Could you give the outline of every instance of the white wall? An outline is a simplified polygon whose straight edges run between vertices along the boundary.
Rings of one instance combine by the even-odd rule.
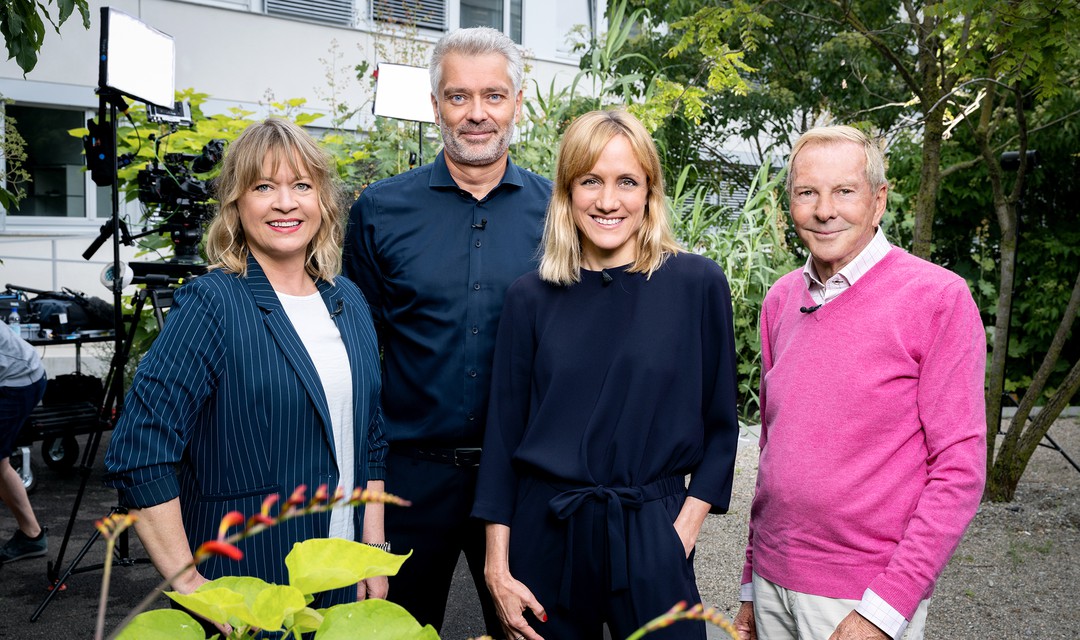
[[[330,58],[331,42],[335,40],[344,56],[339,70],[348,78],[354,65],[366,59],[372,68],[378,63],[374,36],[367,31],[329,26],[172,0],[112,0],[105,2],[90,0],[92,26],[85,31],[76,15],[63,25],[60,36],[49,30],[36,68],[25,76],[13,61],[0,62],[0,90],[17,99],[28,100],[26,88],[40,95],[61,93],[66,97],[81,93],[88,107],[98,104],[93,92],[98,80],[97,55],[101,6],[106,5],[129,14],[173,37],[176,51],[176,89],[193,88],[214,98],[214,105],[255,107],[269,91],[278,99],[307,98],[307,110],[325,112],[329,107],[326,65],[319,60]],[[526,0],[523,10],[523,47],[532,56],[530,77],[545,87],[556,77],[558,85],[570,84],[576,71],[576,62],[556,52],[566,34],[555,34],[555,18],[542,0]],[[368,86],[351,80],[339,99],[357,107],[370,98]],[[430,45],[440,33],[422,32],[421,38]],[[22,90],[12,87],[25,81],[34,83]]]
[[[176,0],[90,0],[91,29],[85,30],[77,13],[71,17],[57,34],[48,28],[36,68],[25,76],[12,60],[0,62],[0,95],[28,104],[96,109],[97,98],[100,7],[110,5],[173,37],[176,51],[176,89],[192,88],[211,97],[205,109],[218,114],[233,106],[265,113],[259,106],[269,91],[278,100],[306,97],[305,111],[329,111],[326,60],[331,58],[331,42],[336,41],[343,57],[337,68],[344,87],[337,99],[357,108],[371,98],[369,83],[356,81],[352,68],[365,59],[373,70],[378,62],[376,36],[387,42],[386,36],[368,31],[364,18],[368,0],[356,0],[360,12],[359,29],[347,29]],[[97,280],[104,265],[113,259],[110,245],[103,246],[88,264],[80,255],[96,236],[108,212],[98,212],[98,219],[66,220],[11,217],[0,221],[0,285],[10,283],[47,290],[69,287],[103,298],[111,294]],[[523,47],[530,59],[526,96],[532,92],[534,79],[545,93],[553,79],[557,87],[569,85],[577,72],[577,63],[558,51],[564,47],[565,34],[557,33],[556,9],[576,0],[523,0]],[[424,31],[419,35],[427,51],[441,33]],[[132,260],[134,250],[123,246],[121,259]],[[416,64],[417,60],[385,60]],[[424,52],[420,64],[427,64]]]

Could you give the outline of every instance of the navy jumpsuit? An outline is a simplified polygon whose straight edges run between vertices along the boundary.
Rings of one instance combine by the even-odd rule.
[[[725,276],[716,262],[683,252],[669,258],[650,278],[620,269],[582,273],[581,282],[565,288],[542,282],[535,273],[520,277],[508,291],[497,337],[492,389],[474,517],[510,526],[509,560],[511,574],[531,589],[549,617],[541,624],[528,613],[530,624],[548,640],[596,639],[607,622],[614,637],[622,639],[681,600],[699,603],[691,555],[687,558],[673,524],[687,494],[711,504],[711,513],[725,513],[729,505],[737,443],[736,374],[730,293]],[[650,638],[705,638],[704,623],[680,622]]]

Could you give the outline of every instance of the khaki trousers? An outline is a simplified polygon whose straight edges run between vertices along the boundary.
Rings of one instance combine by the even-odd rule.
[[[753,577],[754,595],[754,613],[757,635],[760,640],[827,640],[840,622],[860,604],[860,600],[831,598],[798,592],[786,589],[767,580],[754,573]],[[901,638],[905,640],[923,640],[929,598],[922,601]]]

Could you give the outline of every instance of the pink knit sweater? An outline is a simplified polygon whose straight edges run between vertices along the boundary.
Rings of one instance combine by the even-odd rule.
[[[752,571],[787,589],[834,598],[860,599],[868,587],[908,619],[932,588],[976,510],[984,485],[986,448],[984,399],[985,335],[979,314],[963,278],[894,247],[882,260],[839,297],[809,315],[798,308],[813,305],[799,270],[782,277],[767,294],[761,314],[762,358],[760,463],[743,582],[750,582]]]

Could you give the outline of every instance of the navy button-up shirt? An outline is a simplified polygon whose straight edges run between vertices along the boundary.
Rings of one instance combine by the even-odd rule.
[[[420,441],[456,446],[480,446],[487,409],[496,331],[506,289],[517,277],[537,267],[537,254],[552,182],[509,162],[501,182],[480,201],[456,185],[440,151],[433,163],[368,186],[352,207],[345,242],[344,273],[361,288],[370,305],[383,353],[383,405],[386,439],[391,442]]]

